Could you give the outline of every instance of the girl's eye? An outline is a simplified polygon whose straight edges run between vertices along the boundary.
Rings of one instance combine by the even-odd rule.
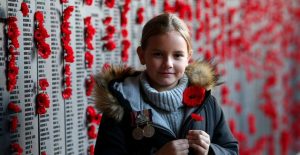
[[[161,57],[163,55],[160,53],[153,53],[153,56],[157,57]]]
[[[174,54],[175,59],[176,58],[180,58],[184,56],[183,54]]]

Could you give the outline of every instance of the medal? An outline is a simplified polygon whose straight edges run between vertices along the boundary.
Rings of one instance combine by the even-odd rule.
[[[141,128],[137,126],[132,132],[132,135],[135,140],[141,140],[143,138],[143,134],[144,132]]]
[[[142,129],[144,130],[143,135],[148,138],[152,137],[154,135],[155,131],[154,127],[147,123],[147,125]]]
[[[144,138],[142,137],[146,137],[149,138],[153,136],[155,132],[155,128],[151,125],[152,121],[152,116],[151,109],[148,109],[140,111],[135,111],[131,113],[132,121],[132,126],[136,126],[137,127],[133,129],[132,134],[132,135],[135,140],[140,140]],[[142,127],[144,128],[140,128],[140,126]]]

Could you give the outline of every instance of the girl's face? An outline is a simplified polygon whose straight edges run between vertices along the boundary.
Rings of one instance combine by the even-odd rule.
[[[176,86],[180,78],[182,78],[189,61],[190,56],[187,49],[187,44],[183,37],[179,33],[175,31],[171,31],[164,34],[152,36],[148,39],[146,49],[142,50],[140,46],[138,49],[138,53],[141,63],[146,65],[146,71],[150,85],[158,91],[168,90]]]

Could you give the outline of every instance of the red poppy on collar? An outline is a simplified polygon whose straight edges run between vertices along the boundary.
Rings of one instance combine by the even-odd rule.
[[[104,19],[102,21],[104,25],[109,25],[111,22],[112,21],[112,17],[109,16]]]
[[[39,81],[39,85],[41,89],[42,90],[46,90],[46,89],[49,85],[48,81],[46,80],[48,79],[40,79]]]
[[[191,86],[187,88],[186,88],[183,93],[183,103],[187,106],[191,107],[194,106],[198,106],[202,104],[204,99],[206,90],[202,87],[198,86]]]
[[[21,11],[23,15],[23,16],[27,16],[29,12],[29,11],[27,3],[23,2],[21,4]]]
[[[115,3],[115,0],[105,0],[105,2],[104,2],[107,7],[109,8],[113,8]]]
[[[21,112],[21,108],[19,107],[20,106],[13,102],[10,102],[7,107],[8,109],[9,110],[10,110],[17,113],[20,112]]]
[[[12,116],[10,123],[10,132],[12,133],[16,132],[16,130],[18,126],[19,121],[17,117],[18,116]]]
[[[194,113],[193,114],[192,112],[191,117],[194,121],[203,121],[204,119],[204,117],[198,114]]]
[[[22,154],[23,152],[23,150],[21,146],[17,143],[12,143],[10,146],[10,147],[12,151],[13,152],[17,152],[15,153]]]

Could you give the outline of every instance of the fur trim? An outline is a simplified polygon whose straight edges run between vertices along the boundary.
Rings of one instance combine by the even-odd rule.
[[[111,66],[111,67],[105,70],[101,73],[97,75],[96,76],[96,84],[94,89],[94,93],[96,108],[101,111],[101,112],[106,114],[110,117],[118,121],[122,119],[124,113],[124,109],[123,108],[119,103],[117,99],[109,92],[108,85],[110,81],[128,76],[133,74],[134,73],[133,69],[128,67],[122,66]]]
[[[219,76],[216,72],[216,65],[213,65],[211,61],[201,61],[197,60],[189,65],[186,69],[186,73],[189,78],[189,81],[191,85],[198,85],[205,88],[205,89],[209,90],[218,85]]]
[[[101,112],[106,114],[107,116],[119,121],[123,118],[124,113],[124,109],[119,103],[116,97],[109,91],[108,86],[109,82],[116,79],[120,79],[132,75],[136,72],[134,69],[124,66],[113,66],[95,76],[96,84],[94,89],[94,93],[96,108]],[[207,89],[210,89],[218,84],[219,75],[216,72],[215,66],[211,62],[203,61],[196,61],[188,65],[186,69],[186,73],[189,79],[190,85],[198,85],[203,87]]]

